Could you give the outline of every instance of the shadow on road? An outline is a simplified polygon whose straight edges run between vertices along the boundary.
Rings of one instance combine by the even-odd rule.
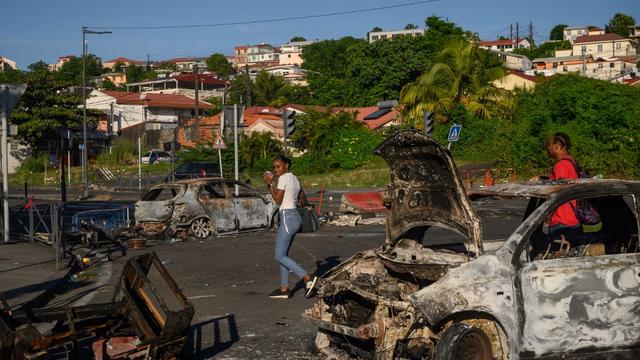
[[[339,256],[329,256],[324,259],[324,260],[316,262],[316,268],[315,275],[317,276],[321,276],[332,269],[334,267],[338,265],[341,261]]]
[[[239,340],[239,337],[234,314],[228,314],[192,325],[189,332],[187,341],[183,350],[183,354],[186,358],[193,359],[208,359],[230,348],[233,344]]]

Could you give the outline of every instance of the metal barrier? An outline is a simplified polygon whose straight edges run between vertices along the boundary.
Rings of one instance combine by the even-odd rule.
[[[80,231],[82,222],[85,221],[105,231],[111,231],[129,226],[133,215],[134,207],[133,205],[130,205],[112,209],[87,210],[75,213],[72,217],[71,226],[71,231]]]

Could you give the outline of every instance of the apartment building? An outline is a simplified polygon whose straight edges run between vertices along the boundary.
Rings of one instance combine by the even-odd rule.
[[[528,39],[523,38],[521,39],[510,39],[487,41],[482,41],[478,43],[478,47],[487,50],[494,51],[507,52],[511,52],[515,49],[520,48],[530,48],[531,45]]]
[[[369,32],[368,39],[369,43],[373,43],[377,41],[383,40],[387,40],[395,38],[398,36],[410,36],[414,37],[423,35],[425,30],[423,29],[406,29],[404,30],[390,30],[375,32]]]

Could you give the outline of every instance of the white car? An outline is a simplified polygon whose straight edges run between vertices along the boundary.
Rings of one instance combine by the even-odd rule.
[[[151,164],[165,162],[171,162],[172,158],[171,154],[168,152],[160,150],[152,150],[147,152],[142,156],[141,160],[142,164]]]

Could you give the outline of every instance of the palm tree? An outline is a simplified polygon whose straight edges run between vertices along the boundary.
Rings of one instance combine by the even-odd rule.
[[[262,69],[256,76],[254,87],[258,102],[264,104],[270,104],[274,102],[278,97],[278,95],[282,88],[285,87],[286,83],[283,77],[276,75],[268,73]]]
[[[419,77],[415,82],[405,85],[401,92],[401,101],[406,105],[405,110],[407,118],[419,127],[423,124],[420,120],[424,111],[429,111],[435,114],[436,120],[440,122],[446,122],[454,109],[461,106],[471,115],[481,118],[488,118],[498,113],[504,100],[509,94],[505,91],[494,87],[491,82],[504,76],[506,71],[501,63],[476,45],[464,39],[455,39],[448,43],[438,56],[439,61]]]

